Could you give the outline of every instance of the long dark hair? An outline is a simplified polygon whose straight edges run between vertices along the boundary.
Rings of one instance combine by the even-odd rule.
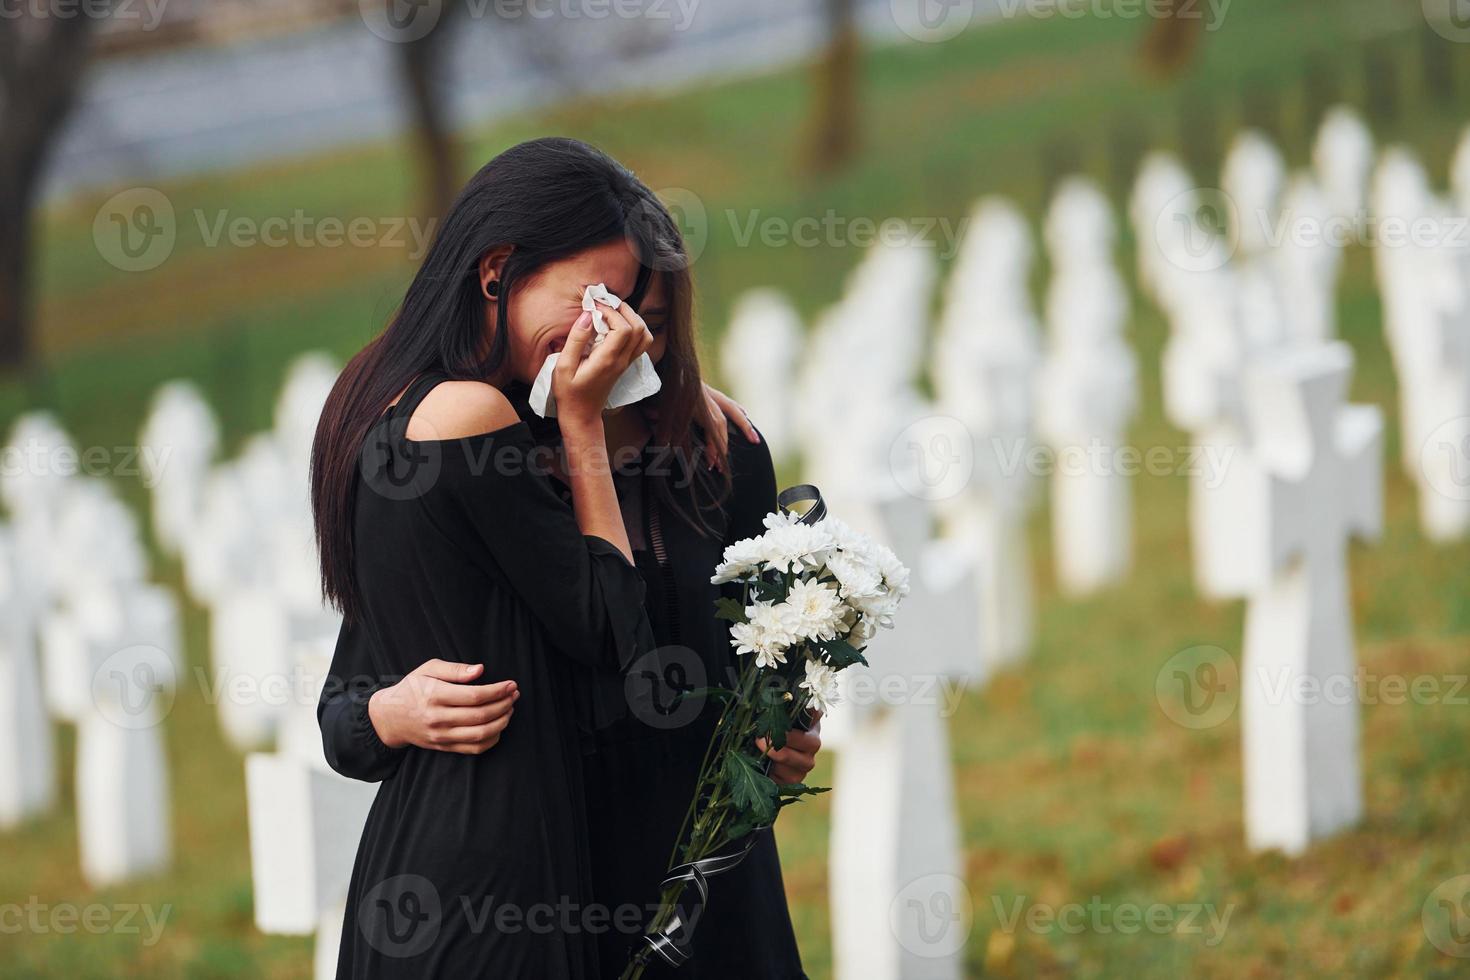
[[[621,237],[629,242],[642,263],[633,295],[626,297],[636,309],[654,274],[662,278],[668,297],[667,347],[658,367],[662,382],[653,439],[691,464],[696,495],[717,506],[729,488],[692,463],[706,442],[696,430],[724,422],[707,417],[693,335],[693,289],[684,244],[676,223],[654,194],[627,169],[593,146],[568,138],[542,138],[513,146],[484,165],[468,182],[446,214],[400,305],[384,331],[349,361],[324,405],[315,436],[311,464],[311,495],[325,598],[352,621],[360,608],[355,572],[354,514],[359,453],[369,433],[393,398],[420,374],[436,370],[458,380],[488,380],[503,366],[508,350],[507,319],[511,292],[543,266]],[[511,248],[500,273],[495,332],[485,345],[485,302],[477,273],[482,256],[503,245]],[[691,520],[702,530],[710,529],[697,504]]]

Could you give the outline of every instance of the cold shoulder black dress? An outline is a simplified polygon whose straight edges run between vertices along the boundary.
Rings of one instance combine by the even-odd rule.
[[[632,661],[594,665],[591,700],[602,705],[621,697],[624,710],[604,712],[582,735],[585,821],[598,919],[591,927],[602,979],[617,979],[648,921],[714,725],[716,708],[677,698],[675,693],[712,684],[725,684],[735,664],[726,622],[714,618],[714,603],[722,591],[708,581],[727,544],[761,533],[763,516],[775,508],[776,480],[768,448],[731,432],[732,492],[721,508],[703,512],[714,533],[702,533],[681,516],[694,504],[690,481],[666,451],[651,447],[614,477],[657,645],[637,652]],[[774,836],[765,830],[742,865],[711,882],[711,900],[696,930],[691,960],[675,972],[655,962],[644,976],[682,980],[800,980],[804,975],[786,900]],[[377,739],[365,714],[366,694],[324,696],[321,717],[324,745],[335,769],[356,779],[393,779],[404,750],[389,750]],[[337,654],[344,667],[360,655],[369,638],[345,630]],[[675,496],[672,501],[654,491],[654,479],[663,479]],[[525,419],[531,417],[515,391],[507,391]],[[555,435],[534,418],[543,442]],[[506,734],[522,722],[519,704]],[[553,480],[556,494],[569,500],[567,488]]]
[[[338,978],[597,978],[596,936],[561,925],[590,904],[591,868],[581,765],[581,741],[605,707],[584,678],[592,668],[616,672],[650,644],[642,575],[612,544],[580,533],[570,507],[552,487],[525,423],[464,439],[410,443],[403,434],[418,402],[445,377],[433,374],[414,382],[364,446],[355,501],[355,568],[365,611],[343,635],[318,713],[325,731],[340,723],[342,739],[324,739],[333,766],[384,779],[363,831],[351,882],[337,970]],[[485,680],[515,679],[521,692],[512,723],[492,751],[473,756],[408,748],[388,751],[373,731],[366,712],[366,697],[431,659],[485,664]]]

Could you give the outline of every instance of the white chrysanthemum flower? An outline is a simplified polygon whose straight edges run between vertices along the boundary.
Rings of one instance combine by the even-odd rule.
[[[829,556],[826,563],[826,568],[837,580],[842,596],[849,600],[859,597],[877,596],[884,588],[884,579],[881,570],[874,564],[863,556],[845,551],[840,551]]]
[[[836,671],[824,664],[814,660],[808,660],[805,664],[805,679],[798,685],[810,693],[810,704],[824,713],[829,712],[832,706],[841,702]]]
[[[836,590],[830,586],[813,579],[804,579],[794,583],[788,593],[785,604],[791,610],[786,619],[797,639],[824,640],[835,638],[843,625],[847,609]]]
[[[897,557],[891,549],[877,544],[871,560],[882,574],[886,587],[900,598],[908,595],[910,591],[910,570]]]
[[[852,599],[852,605],[860,611],[873,628],[892,628],[894,619],[902,598],[902,594],[894,591],[886,591],[879,595],[870,597],[860,597]]]
[[[746,609],[748,622],[733,624],[731,631],[731,642],[736,648],[737,654],[755,653],[757,665],[763,668],[771,668],[786,662],[787,649],[796,639],[792,628],[791,611],[785,604],[774,604],[770,602],[758,602]]]
[[[798,524],[791,515],[768,514],[764,521],[767,531],[760,537],[762,561],[769,567],[782,572],[795,572],[819,568],[835,547],[831,534],[824,526],[825,522],[815,525]]]
[[[722,561],[711,580],[712,584],[722,584],[742,579],[759,572],[764,558],[764,546],[760,537],[740,540],[730,545],[725,549]]]

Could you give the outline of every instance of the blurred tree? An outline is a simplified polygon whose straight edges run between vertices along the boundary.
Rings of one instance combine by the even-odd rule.
[[[17,4],[0,17],[0,369],[24,365],[31,352],[30,319],[31,314],[30,267],[35,201],[48,152],[74,103],[89,53],[93,24],[110,11],[110,0],[100,0],[81,9],[48,10],[45,4]]]
[[[857,148],[857,79],[860,50],[860,38],[856,21],[856,0],[824,0],[827,37],[825,52],[817,67],[815,83],[816,97],[813,107],[815,117],[808,128],[812,139],[808,153],[809,168],[818,175],[834,172],[849,162]]]
[[[1158,74],[1166,77],[1176,75],[1186,67],[1197,48],[1205,24],[1203,7],[1195,0],[1163,0],[1163,7],[1152,23],[1142,45],[1141,55],[1145,65]]]
[[[439,217],[446,213],[460,185],[457,161],[457,143],[438,81],[437,68],[447,61],[446,47],[460,3],[442,2],[438,18],[432,29],[419,38],[400,44],[398,62],[411,113],[412,136],[420,170],[422,209],[426,216]]]

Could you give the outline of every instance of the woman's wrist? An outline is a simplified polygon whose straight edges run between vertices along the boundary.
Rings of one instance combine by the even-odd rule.
[[[574,411],[568,412],[559,412],[558,421],[564,444],[570,441],[582,444],[601,444],[606,440],[602,412]]]
[[[393,688],[385,687],[374,692],[370,697],[367,704],[368,717],[377,736],[389,748],[401,748],[407,745],[407,741],[398,737],[392,722],[392,698],[387,694]]]

